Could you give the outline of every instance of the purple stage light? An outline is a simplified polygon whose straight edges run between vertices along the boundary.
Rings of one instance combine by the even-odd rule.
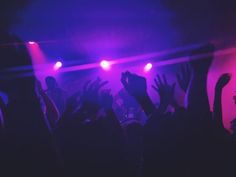
[[[29,41],[28,44],[33,45],[37,43],[33,41]]]
[[[102,60],[100,63],[100,67],[101,66],[103,70],[109,70],[111,67],[111,63],[110,62],[106,60]]]
[[[57,61],[54,66],[54,70],[57,70],[61,68],[63,64],[61,63],[63,62]]]
[[[145,72],[149,72],[152,68],[154,66],[150,63],[149,63],[145,65],[144,70]]]

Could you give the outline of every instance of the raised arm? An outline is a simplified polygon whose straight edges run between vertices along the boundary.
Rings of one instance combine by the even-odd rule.
[[[190,59],[190,64],[192,68],[193,72],[193,73],[187,93],[187,108],[189,112],[190,112],[192,117],[204,118],[209,116],[210,112],[210,108],[207,91],[207,78],[209,70],[210,67],[213,59],[213,55],[214,47],[211,45],[206,45],[194,51]]]
[[[189,64],[183,64],[185,65],[181,65],[180,70],[180,72],[176,74],[176,77],[179,85],[182,90],[183,90],[186,94],[189,86],[189,84],[191,80],[191,74],[192,76],[191,70]]]
[[[177,104],[174,98],[175,84],[169,84],[167,80],[165,75],[163,75],[163,80],[158,74],[157,77],[153,80],[155,81],[155,85],[152,85],[153,89],[159,94],[160,100],[160,105],[158,109],[160,113],[165,113],[168,106],[171,105],[175,107],[176,107]]]
[[[101,106],[104,110],[106,114],[106,115],[108,118],[108,120],[114,127],[118,132],[121,132],[122,130],[119,122],[118,119],[115,114],[112,107],[113,103],[113,97],[110,92],[110,90],[102,90],[101,94],[100,95],[100,102]]]
[[[128,93],[134,97],[141,106],[148,117],[150,117],[154,112],[156,110],[154,105],[149,96],[148,97],[147,88],[146,79],[143,77],[133,74],[132,74],[129,72],[124,72],[126,73],[122,73],[121,81],[124,87],[128,92]]]
[[[231,74],[227,73],[222,75],[221,75],[217,82],[217,83],[215,87],[215,95],[214,99],[213,116],[214,122],[215,122],[217,127],[220,128],[224,128],[223,122],[222,109],[222,91],[224,87],[228,84],[231,78]]]
[[[36,83],[39,93],[43,100],[45,104],[46,108],[46,115],[48,120],[51,127],[51,128],[55,128],[57,123],[59,119],[59,113],[54,103],[53,102],[43,90],[40,82],[38,81],[36,81]]]
[[[92,81],[94,82],[89,81],[84,85],[83,90],[80,96],[80,100],[77,107],[77,109],[75,105],[77,105],[76,100],[72,101],[73,104],[69,104],[69,106],[67,106],[66,113],[71,115],[69,116],[76,119],[79,121],[83,121],[86,119],[92,121],[96,120],[97,116],[98,113],[101,107],[100,103],[99,102],[99,93],[102,87],[106,85],[108,83],[107,81],[103,81],[99,78],[96,79],[98,80]],[[79,95],[75,96],[78,97],[78,96]]]

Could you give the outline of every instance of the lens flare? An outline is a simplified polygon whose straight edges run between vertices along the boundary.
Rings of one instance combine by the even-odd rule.
[[[101,68],[104,70],[110,70],[111,66],[110,62],[106,60],[102,60],[100,63]]]
[[[145,65],[144,70],[145,72],[149,72],[152,68],[154,66],[150,63],[149,63]]]
[[[29,41],[28,44],[33,45],[37,43],[33,41]]]
[[[62,63],[61,61],[57,61],[54,66],[54,70],[57,70],[61,68],[63,64]]]

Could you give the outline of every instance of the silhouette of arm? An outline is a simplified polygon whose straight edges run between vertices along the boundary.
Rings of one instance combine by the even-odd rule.
[[[148,94],[141,96],[136,98],[136,99],[144,111],[145,113],[148,117],[152,116],[152,115],[156,109],[155,106],[150,98]]]
[[[148,95],[147,91],[147,87],[146,80],[145,78],[134,74],[132,74],[129,72],[124,72],[126,73],[122,73],[121,81],[124,87],[128,92],[129,94],[135,98],[142,108],[147,116],[150,117],[156,110],[155,106]]]
[[[188,106],[187,106],[189,110],[194,113],[201,111],[205,112],[210,110],[208,98],[207,91],[207,76],[201,75],[203,76],[196,75],[195,74],[191,80],[190,85],[190,87],[188,93],[187,102],[188,100]]]
[[[82,93],[78,92],[77,92],[68,99],[67,102],[65,111],[60,120],[60,126],[63,126],[63,124],[68,123],[69,119],[75,119],[79,122],[83,121],[86,119],[94,120],[92,119],[96,118],[98,112],[101,106],[100,107],[99,98],[99,93],[100,89],[108,83],[107,81],[103,81],[99,78],[97,78],[94,82],[89,81],[84,84],[84,85]],[[80,99],[79,101],[77,100],[80,95]]]
[[[56,125],[59,119],[59,113],[55,105],[52,100],[48,97],[46,93],[42,93],[41,95],[46,106],[46,114],[49,122],[52,128],[54,128]]]
[[[122,129],[118,120],[118,119],[115,114],[112,107],[113,103],[113,97],[110,92],[112,91],[108,90],[102,90],[100,96],[100,101],[101,107],[105,110],[106,116],[107,117],[110,124],[113,125],[117,133],[118,132],[122,132]]]
[[[158,109],[160,113],[165,113],[166,110],[169,105],[173,105],[176,106],[176,103],[174,98],[175,84],[175,83],[170,85],[167,80],[165,75],[163,75],[163,80],[158,74],[157,77],[153,80],[155,81],[155,85],[152,85],[153,89],[159,94],[160,100],[160,105]]]
[[[215,88],[214,106],[213,109],[213,118],[215,123],[218,128],[224,128],[223,122],[222,107],[222,91],[224,87],[228,84],[231,78],[231,75],[229,74],[223,74],[218,80],[216,85]]]
[[[183,65],[181,65],[180,70],[180,72],[176,74],[176,77],[179,85],[182,90],[186,93],[188,89],[191,78],[191,70],[189,65],[187,64]]]
[[[187,93],[187,108],[193,117],[197,117],[195,116],[198,115],[198,117],[203,118],[207,115],[207,117],[210,113],[210,108],[208,99],[207,88],[207,78],[209,70],[210,67],[213,59],[213,50],[214,50],[212,45],[208,45],[200,48],[194,51],[190,62],[191,68],[192,66],[193,73]]]
[[[51,127],[51,128],[55,128],[57,123],[59,119],[59,113],[57,109],[57,108],[53,102],[43,90],[41,85],[39,81],[37,81],[37,85],[39,92],[39,93],[43,100],[45,104],[46,108],[46,115],[48,120]]]

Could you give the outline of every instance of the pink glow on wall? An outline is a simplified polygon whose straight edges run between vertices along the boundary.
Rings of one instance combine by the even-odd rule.
[[[40,47],[41,46],[37,43],[33,41],[29,41],[27,44],[27,46],[29,53],[31,57],[32,62],[34,70],[34,73],[37,79],[42,82],[43,87],[45,87],[44,80],[48,75],[53,75],[53,66],[50,66],[52,65],[48,63],[47,58],[44,54],[44,53]]]
[[[236,95],[236,72],[235,68],[236,64],[236,55],[234,54],[230,54],[232,55],[227,55],[219,57],[216,57],[212,65],[210,72],[208,76],[208,94],[211,107],[211,109],[213,109],[213,105],[214,95],[215,91],[214,90],[215,85],[220,76],[224,73],[231,73],[232,75],[231,81],[229,83],[223,90],[222,98],[223,118],[224,124],[227,129],[231,128],[230,127],[230,123],[235,117],[236,119],[236,106],[234,103],[233,96]]]

